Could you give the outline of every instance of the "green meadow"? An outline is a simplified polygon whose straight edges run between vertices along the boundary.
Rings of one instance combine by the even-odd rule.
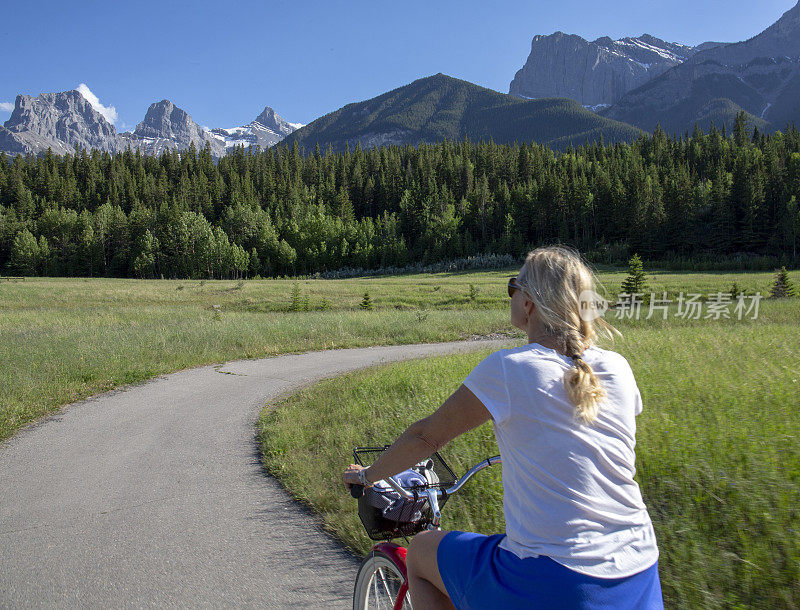
[[[637,421],[637,478],[655,527],[661,553],[660,570],[667,608],[800,608],[800,410],[797,396],[800,391],[800,299],[762,301],[757,319],[683,320],[672,307],[666,321],[659,317],[639,321],[608,318],[625,336],[600,344],[623,354],[632,365],[646,408]],[[388,444],[409,424],[435,410],[489,351],[393,364],[325,381],[264,409],[258,426],[265,463],[295,497],[320,512],[328,529],[357,552],[364,553],[372,543],[362,531],[354,502],[340,483],[341,470],[351,461],[354,446]],[[504,531],[500,468],[479,473],[443,510],[443,528],[495,533]],[[498,450],[489,423],[445,446],[442,453],[458,474]],[[697,282],[711,287],[711,276],[669,276],[667,287]]]
[[[28,278],[24,281],[0,281],[0,441],[12,435],[20,427],[67,404],[107,390],[185,368],[244,358],[261,358],[281,353],[396,343],[437,342],[500,334],[518,335],[508,324],[506,280],[516,269],[503,271],[427,274],[332,280],[279,279],[236,281],[141,280],[102,278]],[[746,291],[767,293],[773,279],[770,273],[649,273],[653,291],[706,293],[728,290],[734,280]],[[627,272],[602,268],[597,273],[609,296],[616,295]],[[365,291],[369,293],[374,309],[368,312],[359,307]],[[295,284],[299,311],[290,311]],[[800,272],[792,272],[792,280],[800,284]]]
[[[117,387],[186,368],[244,358],[262,358],[282,353],[395,343],[435,342],[464,339],[474,335],[508,331],[504,313],[497,305],[504,288],[493,285],[491,278],[471,278],[469,282],[483,282],[476,302],[468,300],[469,286],[458,279],[442,278],[436,285],[426,277],[411,285],[378,280],[299,281],[301,309],[308,295],[309,311],[289,311],[293,282],[280,280],[212,281],[29,278],[24,282],[0,282],[0,441],[24,425],[71,402]],[[363,311],[359,306],[365,290],[370,290],[375,310]],[[329,309],[320,310],[323,297],[327,300]],[[465,300],[456,312],[451,308]]]
[[[605,317],[625,334],[607,346],[626,355],[634,370],[646,404],[639,421],[637,476],[654,521],[662,553],[661,568],[668,605],[682,607],[800,607],[800,551],[797,540],[800,479],[797,400],[800,375],[800,299],[761,300],[757,319],[738,319],[731,306],[729,319],[684,319],[672,305],[667,315],[630,319],[610,310]],[[0,440],[62,405],[116,387],[193,366],[307,350],[501,336],[521,342],[523,336],[509,327],[506,282],[513,270],[330,280],[197,281],[63,278],[28,278],[25,282],[0,281]],[[266,463],[294,495],[323,514],[329,529],[354,549],[363,551],[368,543],[356,519],[355,506],[339,485],[339,475],[354,445],[389,442],[409,423],[433,410],[485,354],[478,353],[393,365],[329,380],[265,409],[258,426]],[[445,510],[446,526],[483,531],[502,531],[499,472],[486,472]],[[729,290],[734,281],[749,294],[770,292],[772,273],[648,273],[650,289],[674,299],[680,292],[705,295]],[[459,471],[496,450],[490,428],[486,426],[446,447],[445,454]],[[597,272],[606,295],[613,301],[627,272],[601,268]],[[374,310],[359,307],[367,291]],[[800,285],[800,271],[790,275]]]

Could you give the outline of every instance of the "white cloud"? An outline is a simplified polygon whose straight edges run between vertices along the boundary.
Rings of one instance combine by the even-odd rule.
[[[106,118],[110,123],[115,124],[118,118],[117,110],[112,106],[105,106],[101,104],[98,97],[90,90],[86,84],[82,83],[77,88],[77,90],[89,103],[94,109]]]
[[[8,112],[12,112],[14,110],[15,106],[14,102],[0,102],[0,111]]]

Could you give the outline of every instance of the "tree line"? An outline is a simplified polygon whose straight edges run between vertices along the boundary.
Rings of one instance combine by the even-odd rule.
[[[238,148],[215,163],[208,149],[165,152],[156,158],[129,151],[118,154],[79,150],[70,155],[0,157],[0,270],[23,275],[220,278],[306,274],[352,267],[369,269],[439,261],[487,253],[520,255],[533,245],[558,241],[574,245],[584,252],[619,252],[623,260],[634,251],[649,260],[747,252],[796,264],[800,225],[800,132],[793,127],[768,135],[749,129],[743,113],[730,133],[714,128],[671,139],[660,129],[631,143],[607,145],[601,141],[557,153],[542,145],[459,141],[332,153],[278,145],[266,151]]]

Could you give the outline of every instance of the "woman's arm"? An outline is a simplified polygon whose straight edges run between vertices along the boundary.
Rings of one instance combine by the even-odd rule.
[[[431,455],[454,438],[488,421],[491,417],[490,413],[475,395],[466,386],[461,385],[444,403],[438,410],[431,415],[412,424],[396,440],[365,472],[366,479],[372,483],[406,470]],[[343,473],[343,480],[347,486],[359,483],[357,472],[363,468],[357,465],[352,465]]]

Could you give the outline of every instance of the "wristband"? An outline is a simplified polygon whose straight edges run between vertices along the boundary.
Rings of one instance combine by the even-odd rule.
[[[361,484],[365,487],[370,487],[374,484],[368,481],[365,474],[366,468],[365,468],[358,471],[357,476],[360,483]]]

